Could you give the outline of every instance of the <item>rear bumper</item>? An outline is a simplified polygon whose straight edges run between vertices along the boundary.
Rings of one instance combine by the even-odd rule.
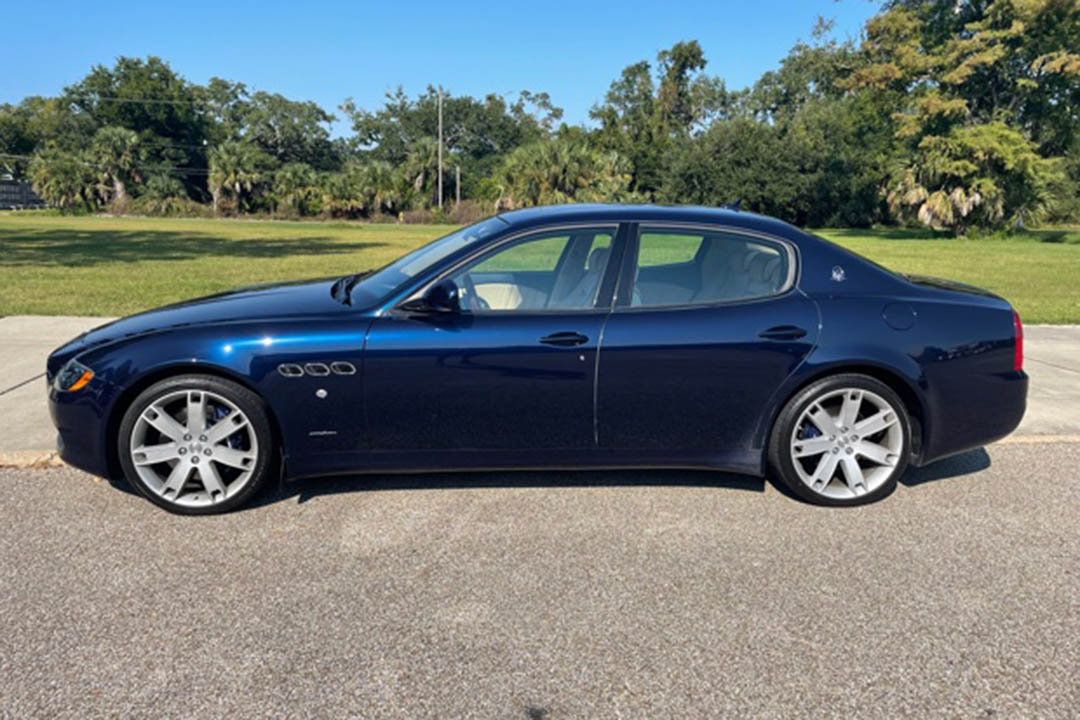
[[[920,456],[914,459],[912,464],[918,466],[987,445],[1011,434],[1020,424],[1025,413],[1029,379],[1023,371],[983,376],[967,381],[963,398],[945,393],[947,399],[932,416]]]

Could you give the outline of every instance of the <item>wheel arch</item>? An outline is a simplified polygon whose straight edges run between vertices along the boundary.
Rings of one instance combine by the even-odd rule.
[[[783,394],[778,396],[762,429],[762,453],[767,454],[770,440],[779,414],[789,401],[810,384],[831,376],[845,374],[862,374],[873,378],[883,383],[896,393],[904,404],[912,424],[911,433],[912,442],[911,455],[913,462],[921,457],[927,429],[927,409],[925,400],[914,382],[899,370],[878,364],[863,362],[839,362],[819,367],[800,376],[794,384],[785,388]]]
[[[189,362],[181,364],[171,364],[154,368],[146,372],[127,385],[117,397],[110,410],[105,427],[106,459],[110,475],[117,477],[122,476],[117,442],[120,426],[125,412],[138,395],[157,382],[176,376],[196,374],[212,376],[235,382],[254,394],[262,400],[270,422],[273,439],[280,452],[283,452],[284,441],[280,423],[273,408],[256,386],[247,378],[226,368],[208,363]]]

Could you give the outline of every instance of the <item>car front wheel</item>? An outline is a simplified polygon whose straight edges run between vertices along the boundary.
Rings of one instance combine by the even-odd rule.
[[[892,389],[877,379],[862,374],[842,374],[818,380],[794,396],[780,412],[773,429],[769,451],[770,465],[789,489],[804,500],[825,505],[859,505],[875,501],[891,493],[907,466],[910,453],[910,421],[905,405]]]
[[[119,456],[125,476],[148,499],[169,511],[182,514],[208,514],[224,512],[240,505],[253,496],[265,483],[270,474],[274,445],[269,418],[261,398],[237,383],[209,375],[184,375],[160,381],[143,391],[127,409],[118,432]]]

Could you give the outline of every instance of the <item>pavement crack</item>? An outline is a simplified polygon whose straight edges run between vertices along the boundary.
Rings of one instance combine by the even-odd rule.
[[[27,379],[0,391],[0,395],[3,395],[46,376],[44,372]]]
[[[1028,355],[1025,359],[1049,366],[1075,374],[1080,374],[1080,370],[1068,367],[1051,362],[1038,359]]]

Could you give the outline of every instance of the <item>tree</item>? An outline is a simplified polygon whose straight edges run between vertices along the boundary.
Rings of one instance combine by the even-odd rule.
[[[128,199],[127,184],[137,177],[136,163],[139,149],[139,139],[136,133],[128,129],[116,127],[103,127],[95,134],[90,144],[89,153],[90,162],[97,171],[103,187],[102,195],[122,209],[126,204]]]
[[[151,56],[145,59],[120,57],[112,68],[96,65],[87,76],[64,91],[63,102],[75,112],[88,118],[95,128],[108,127],[125,128],[138,134],[144,158],[149,164],[159,167],[177,167],[194,170],[186,174],[189,191],[197,195],[203,191],[202,180],[206,168],[210,119],[203,104],[203,98],[195,87],[172,70],[168,64],[159,58]]]
[[[582,139],[562,137],[549,141],[540,141],[515,149],[497,169],[493,179],[499,208],[511,208],[571,202],[625,201],[638,199],[630,189],[631,179],[628,164],[614,153],[590,148]]]
[[[464,192],[467,196],[478,192],[480,180],[488,176],[501,159],[516,147],[548,137],[555,123],[562,115],[562,110],[554,106],[547,94],[524,91],[510,104],[501,96],[492,93],[481,99],[443,93],[444,155],[446,169],[458,164],[462,170]],[[413,100],[400,89],[389,95],[383,108],[373,112],[358,108],[349,99],[340,108],[350,120],[355,134],[350,140],[352,151],[366,160],[382,160],[396,167],[408,165],[414,179],[419,176],[418,151],[427,156],[429,147],[437,148],[438,126],[438,88],[430,87]],[[430,204],[437,204],[437,181],[433,186],[426,184],[435,177],[435,169],[425,161],[423,186],[430,189]],[[444,192],[450,192],[450,183],[444,183]]]
[[[387,163],[380,161],[364,163],[354,160],[347,163],[342,172],[328,173],[322,179],[322,202],[324,211],[332,216],[354,217],[371,216],[381,212],[391,214],[399,211],[407,205],[411,192],[411,184],[407,177]]]
[[[43,148],[58,148],[75,154],[86,148],[95,129],[92,120],[83,114],[74,111],[61,100],[32,96],[24,99],[17,105],[0,105],[0,168],[18,178],[26,173],[30,154]]]
[[[1080,85],[1080,56],[1073,52],[1077,45],[1060,44],[1080,38],[1080,5],[1073,0],[985,0],[954,3],[952,19],[943,19],[943,3],[937,0],[891,2],[888,11],[870,20],[862,50],[867,62],[852,73],[848,86],[858,91],[873,92],[895,104],[896,134],[904,146],[891,174],[887,196],[893,212],[900,218],[917,218],[921,223],[963,234],[973,225],[998,227],[1025,215],[1037,214],[1049,204],[1050,188],[1061,182],[1060,164],[1050,154],[1075,141],[1078,121],[1073,109]],[[927,25],[941,20],[944,27]]]
[[[681,42],[658,54],[658,82],[654,82],[650,64],[644,61],[628,66],[610,87],[603,103],[590,110],[590,116],[601,124],[594,141],[602,148],[614,152],[628,159],[631,166],[632,190],[654,198],[660,189],[664,158],[672,142],[704,129],[709,121],[725,111],[729,99],[721,80],[707,76],[702,72],[706,64],[703,51],[697,41]]]
[[[69,153],[55,149],[47,149],[37,154],[29,165],[29,173],[35,192],[51,206],[63,209],[69,209],[81,204],[88,210],[92,209],[96,198],[94,193],[95,179],[92,169],[89,164],[80,158]]]
[[[887,196],[890,207],[897,216],[918,221],[930,227],[953,230],[957,235],[965,235],[971,226],[997,227],[1018,213],[1026,212],[1037,217],[1049,204],[1051,185],[1058,179],[1059,169],[1057,160],[1042,158],[1022,133],[999,122],[980,125],[955,126],[944,135],[927,135],[922,138],[912,159],[894,170]]]
[[[436,138],[424,136],[410,144],[404,165],[406,174],[411,179],[413,192],[418,196],[430,198],[430,206],[438,205],[438,174],[439,170],[438,151],[438,142]]]
[[[335,169],[340,164],[331,140],[328,125],[337,119],[315,103],[292,101],[278,94],[255,92],[249,99],[240,101],[237,108],[240,134],[244,140],[257,146],[280,163],[302,163],[321,170]]]
[[[209,187],[212,195],[214,213],[220,212],[223,195],[231,194],[236,203],[237,210],[241,211],[246,207],[245,200],[266,179],[272,160],[258,148],[244,142],[228,141],[213,149],[210,154]]]
[[[308,164],[297,162],[291,162],[280,167],[274,174],[273,192],[277,201],[296,214],[301,215],[305,214],[310,201],[318,196],[317,179],[316,172]]]

